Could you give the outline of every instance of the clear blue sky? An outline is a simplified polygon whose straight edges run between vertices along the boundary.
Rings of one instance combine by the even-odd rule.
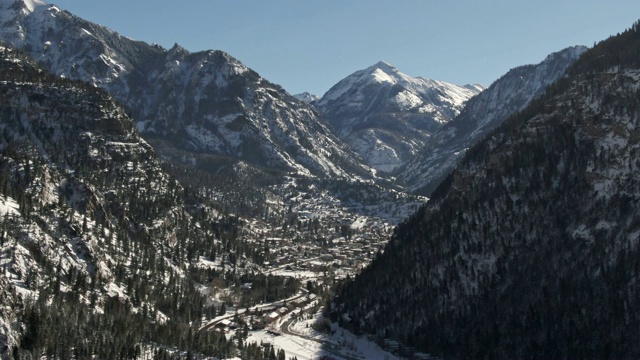
[[[130,38],[159,44],[169,49],[176,42],[192,52],[211,49],[224,50],[269,80],[282,86],[292,94],[308,91],[320,95],[345,76],[384,59],[405,73],[459,84],[478,83],[487,86],[511,68],[541,61],[548,54],[572,45],[592,45],[631,26],[640,16],[640,1],[636,0],[401,0],[186,0],[176,1],[126,0],[56,0],[47,1],[86,19],[106,26]]]

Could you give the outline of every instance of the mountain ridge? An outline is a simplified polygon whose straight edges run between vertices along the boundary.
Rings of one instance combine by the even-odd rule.
[[[305,176],[372,177],[372,171],[320,121],[313,108],[291,96],[279,86],[269,82],[225,52],[216,50],[191,53],[177,44],[168,50],[124,37],[109,29],[83,20],[53,6],[39,2],[32,11],[22,11],[30,6],[22,1],[3,0],[1,4],[6,10],[0,21],[4,23],[0,33],[4,41],[24,50],[54,73],[70,78],[83,80],[106,89],[126,107],[136,121],[137,127],[147,139],[160,138],[170,142],[153,143],[162,147],[156,150],[164,156],[173,157],[175,162],[186,156],[184,152],[209,154],[239,160],[258,167],[264,166],[279,170],[283,173],[292,172]]]
[[[492,83],[490,87],[468,101],[458,116],[433,134],[423,149],[407,164],[402,168],[397,176],[409,190],[426,195],[430,193],[437,185],[455,166],[466,150],[499,125],[511,115],[523,109],[535,98],[543,94],[547,86],[564,75],[566,69],[588,49],[583,46],[573,46],[550,54],[540,63],[516,67]]]

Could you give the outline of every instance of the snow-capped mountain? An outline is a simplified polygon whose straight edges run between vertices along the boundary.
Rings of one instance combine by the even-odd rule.
[[[425,143],[431,134],[453,119],[462,109],[467,100],[483,90],[480,85],[460,86],[440,81],[408,76],[386,62],[381,61],[371,67],[355,72],[336,84],[315,104],[322,115],[334,128],[340,137],[352,146],[371,166],[384,171],[390,171],[411,159]]]
[[[239,160],[274,170],[307,175],[349,177],[354,175],[371,176],[371,170],[319,120],[314,108],[290,95],[280,87],[266,80],[231,56],[221,51],[208,51],[192,53],[177,45],[168,50],[124,37],[102,26],[90,23],[52,5],[30,0],[0,0],[0,40],[26,52],[53,73],[69,78],[83,80],[105,89],[124,105],[136,122],[136,126],[161,155],[179,159],[188,157],[197,163],[198,157],[208,155],[207,161],[211,162],[211,155]]]
[[[410,191],[418,191],[425,194],[431,193],[444,176],[450,172],[468,148],[480,140],[514,113],[523,109],[535,98],[543,94],[548,85],[560,78],[570,66],[588,49],[583,46],[574,46],[548,55],[543,61],[535,65],[520,66],[509,71],[481,93],[468,101],[460,114],[453,120],[434,133],[425,146],[403,169],[398,177]]]
[[[296,98],[305,102],[310,103],[314,102],[320,99],[320,97],[314,94],[312,94],[308,92],[302,92],[304,93],[294,95]]]
[[[442,358],[477,359],[639,358],[640,348],[635,334],[640,325],[640,174],[640,21],[633,28],[598,44],[581,56],[555,84],[471,149],[450,176],[436,189],[429,203],[397,229],[382,255],[341,291],[333,306],[335,318],[355,329],[392,339]]]

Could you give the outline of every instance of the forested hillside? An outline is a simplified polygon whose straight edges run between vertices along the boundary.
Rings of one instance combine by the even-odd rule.
[[[398,228],[384,252],[359,276],[342,290],[333,303],[333,313],[344,325],[357,330],[395,339],[433,354],[451,358],[638,358],[640,349],[636,334],[640,323],[640,163],[640,30],[637,22],[633,28],[598,44],[586,53],[569,69],[568,74],[549,88],[546,94],[509,120],[478,145],[469,150],[458,169],[437,188],[430,202]]]
[[[197,334],[202,319],[215,317],[218,309],[209,302],[200,285],[216,281],[228,286],[241,280],[234,268],[262,255],[237,238],[241,224],[237,219],[220,213],[212,204],[185,188],[163,171],[150,146],[137,135],[132,121],[107,93],[89,85],[62,79],[48,74],[19,52],[0,46],[0,271],[0,297],[3,305],[0,318],[0,351],[3,358],[14,355],[18,358],[132,358],[144,352],[161,356],[172,348],[212,356],[233,355],[234,343],[213,332]],[[258,299],[274,301],[277,293],[287,296],[297,289],[297,283],[260,275],[245,277],[241,281],[270,282],[268,289],[255,286],[254,293]],[[211,266],[217,258],[223,268]]]

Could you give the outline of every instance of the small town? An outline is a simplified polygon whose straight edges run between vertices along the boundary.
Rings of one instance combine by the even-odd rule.
[[[255,290],[256,284],[249,282],[223,288],[222,283],[206,285],[202,290],[210,293],[210,307],[223,310],[215,312],[215,317],[203,319],[200,332],[213,331],[222,333],[241,344],[254,341],[263,346],[286,347],[290,353],[291,344],[280,344],[284,339],[302,341],[311,349],[318,346],[325,349],[333,337],[332,330],[336,325],[323,318],[322,313],[332,286],[349,277],[353,277],[382,252],[393,231],[396,222],[405,215],[396,211],[396,215],[385,213],[386,204],[345,206],[331,197],[311,197],[299,192],[297,197],[280,196],[280,200],[273,198],[270,204],[273,211],[269,222],[262,220],[246,221],[238,237],[240,241],[250,243],[256,248],[264,249],[264,261],[260,264],[253,263],[250,259],[241,259],[232,265],[227,258],[214,263],[206,262],[206,266],[237,272],[254,272],[283,279],[285,283],[292,282],[298,285],[288,296],[261,303],[246,300],[246,294]],[[350,342],[361,342],[367,346],[376,346],[377,351],[386,352],[390,359],[393,354],[409,353],[382,339],[361,339],[354,337]],[[344,357],[347,346],[332,346],[326,358],[365,359],[354,344],[351,357]],[[422,204],[417,200],[413,202],[394,205],[394,209],[403,208],[408,214]],[[366,207],[368,211],[365,215],[361,209]],[[415,359],[422,358],[411,352]]]

